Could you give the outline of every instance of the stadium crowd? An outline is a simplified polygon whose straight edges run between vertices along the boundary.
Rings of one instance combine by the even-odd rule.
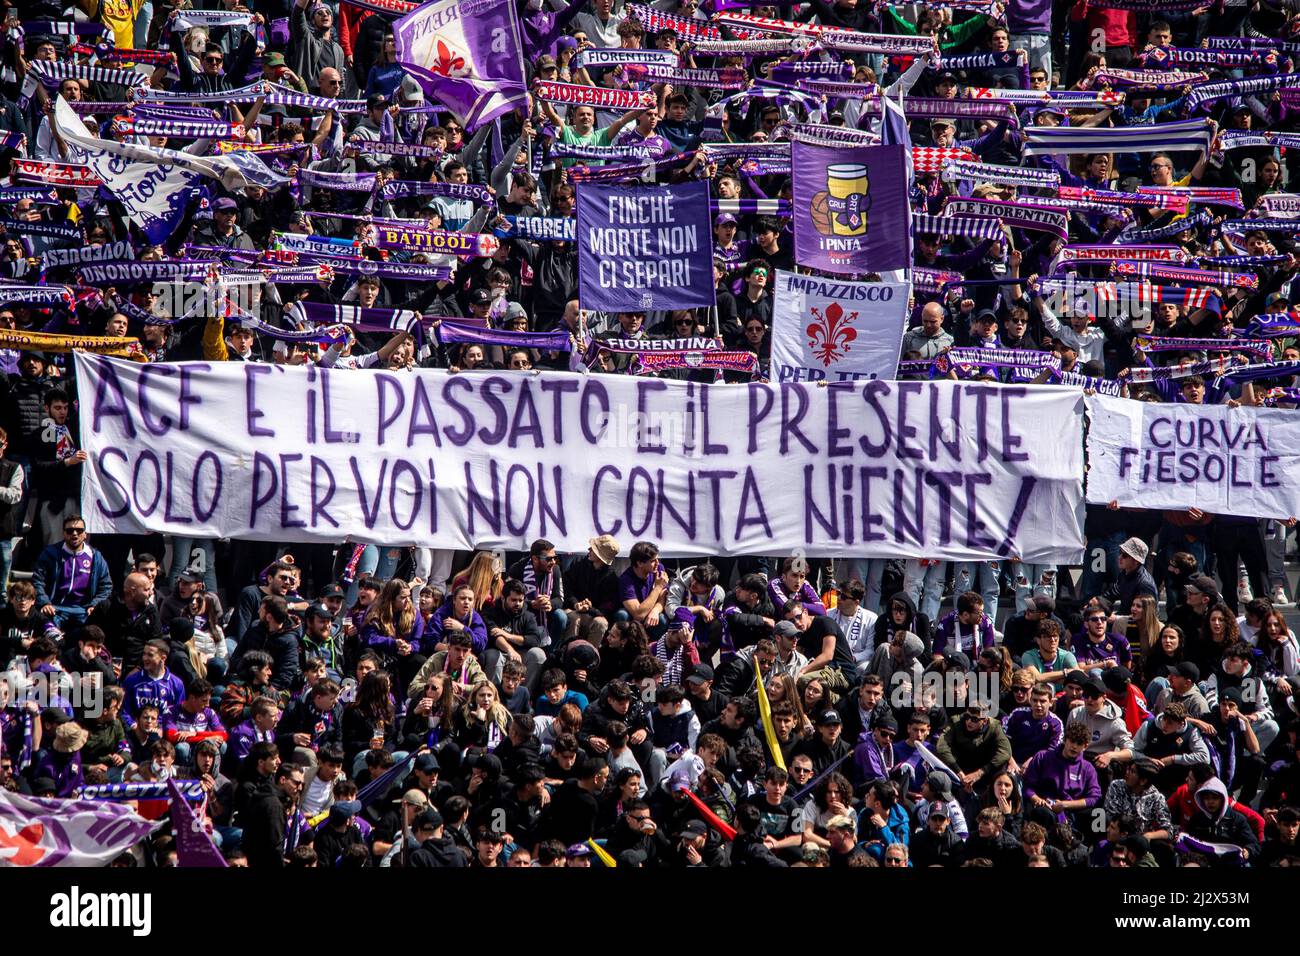
[[[201,817],[229,864],[257,867],[462,866],[1262,866],[1300,864],[1299,644],[1287,621],[1286,537],[1296,518],[1088,506],[1083,566],[757,555],[674,561],[653,542],[594,536],[586,553],[562,553],[542,538],[520,553],[87,533],[73,337],[115,336],[136,360],[313,364],[338,369],[639,372],[637,352],[601,341],[713,338],[756,357],[754,374],[684,367],[655,374],[700,382],[767,378],[775,270],[794,270],[789,162],[728,147],[873,128],[880,90],[915,101],[913,210],[936,217],[951,198],[1028,203],[1033,172],[1054,175],[1068,236],[1003,223],[993,239],[918,231],[900,378],[1076,383],[1138,401],[1293,408],[1300,404],[1295,225],[1283,213],[1299,113],[1290,87],[1251,82],[1292,73],[1300,43],[1295,4],[1021,0],[893,5],[847,0],[771,4],[518,0],[528,80],[653,94],[653,106],[627,111],[537,99],[474,130],[430,99],[399,61],[392,23],[414,5],[371,0],[174,4],[160,0],[6,0],[0,167],[17,185],[2,188],[0,486],[0,788],[63,798],[103,785],[198,780]],[[573,234],[535,225],[574,217],[576,185],[624,157],[641,152],[626,181],[708,181],[714,199],[716,310],[603,314],[581,309]],[[97,137],[209,156],[247,150],[286,182],[231,191],[213,179],[187,198],[166,236],[149,239],[110,190],[63,179],[79,157],[53,120],[61,98]],[[122,244],[136,263],[220,260],[219,272],[268,271],[254,298],[188,313],[154,277],[89,280],[60,250]],[[934,54],[841,53],[813,42],[764,49],[758,40],[796,35],[745,23],[743,14],[898,37],[934,37]],[[1184,276],[1138,271],[1160,295],[1126,301],[1107,260],[1082,262],[1062,286],[1063,250],[1172,246]],[[373,245],[376,220],[497,237],[489,255],[452,257]],[[334,325],[318,338],[295,304],[418,311],[427,335]],[[1131,152],[1024,151],[1039,127],[1135,130]],[[587,50],[646,48],[677,53],[679,79],[654,81],[634,66],[578,66]],[[138,111],[117,63],[150,87],[194,95],[187,112]],[[1161,148],[1163,128],[1194,114],[1214,119],[1208,150]],[[178,850],[165,828],[117,864],[175,866]],[[291,269],[307,235],[340,240],[309,276]],[[512,345],[516,333],[567,332],[567,350]],[[39,278],[68,298],[7,297],[6,286]],[[483,340],[443,344],[442,319],[484,329]],[[234,92],[262,79],[299,94],[288,99]],[[857,85],[862,93],[807,93],[805,78]],[[1013,355],[1052,352],[1060,374]],[[163,817],[167,800],[140,799],[140,814]],[[730,70],[751,96],[717,83]],[[1003,102],[1000,119],[967,107]]]

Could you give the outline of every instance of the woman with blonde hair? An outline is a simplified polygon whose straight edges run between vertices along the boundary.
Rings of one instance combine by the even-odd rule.
[[[765,690],[772,705],[782,701],[789,701],[794,711],[796,732],[801,737],[805,737],[813,732],[813,723],[805,713],[795,679],[790,674],[781,674],[776,676],[770,676],[765,682]],[[756,687],[754,692],[756,697]]]
[[[481,747],[490,751],[495,749],[506,737],[511,716],[508,710],[500,703],[496,686],[484,678],[474,685],[465,703],[454,715],[452,732],[454,740],[463,752],[470,747]]]
[[[1133,599],[1125,627],[1124,634],[1134,654],[1134,665],[1132,669],[1136,672],[1159,639],[1162,623],[1159,618],[1157,600],[1153,595],[1141,594]]]
[[[466,585],[474,590],[475,597],[474,609],[481,612],[500,597],[504,579],[504,564],[500,556],[491,552],[479,551],[474,556],[467,568],[454,579],[452,585],[453,590]]]

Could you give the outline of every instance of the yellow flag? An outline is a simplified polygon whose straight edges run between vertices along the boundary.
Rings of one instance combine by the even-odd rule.
[[[591,837],[586,842],[600,860],[605,867],[614,868],[618,865],[612,856]]]
[[[756,657],[754,660],[758,707],[763,729],[768,746],[775,762],[782,770],[786,769],[783,757],[775,731],[772,723],[770,703],[767,696],[761,675],[761,670]]]

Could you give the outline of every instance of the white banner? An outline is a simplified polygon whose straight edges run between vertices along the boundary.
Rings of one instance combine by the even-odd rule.
[[[91,533],[143,531],[288,541],[353,541],[459,549],[525,549],[534,538],[547,537],[562,551],[582,552],[591,536],[610,533],[628,547],[638,539],[655,540],[667,555],[774,554],[803,549],[809,556],[916,556],[975,560],[1015,554],[1037,563],[1072,563],[1082,557],[1082,395],[1078,389],[943,382],[718,385],[571,373],[395,373],[240,363],[139,364],[77,353],[83,447],[90,455],[81,490]]]
[[[1086,399],[1089,420],[1087,501],[1101,505],[1116,500],[1120,505],[1154,509],[1186,509],[1194,507],[1208,513],[1285,519],[1300,514],[1300,419],[1290,410],[1177,404],[1152,404],[1093,394]]]
[[[773,382],[826,381],[854,381],[860,379],[895,379],[908,307],[908,284],[883,282],[856,282],[776,271],[775,275],[772,329],[771,378]]]

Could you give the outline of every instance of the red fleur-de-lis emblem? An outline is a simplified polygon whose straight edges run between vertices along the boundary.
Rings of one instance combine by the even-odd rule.
[[[431,72],[444,76],[451,76],[465,69],[466,65],[464,58],[454,53],[442,40],[438,40],[436,47],[437,56],[429,66]]]
[[[804,329],[809,339],[809,347],[814,350],[814,354],[826,366],[842,358],[849,350],[850,343],[857,338],[857,330],[851,327],[858,316],[857,312],[846,313],[838,303],[833,303],[823,312],[815,308],[809,309],[815,320]]]

